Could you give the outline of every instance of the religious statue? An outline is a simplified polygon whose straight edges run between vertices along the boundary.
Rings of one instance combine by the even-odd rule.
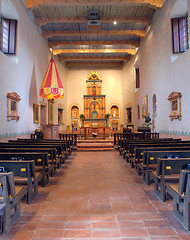
[[[93,95],[96,95],[96,87],[94,85],[92,91],[93,91]]]
[[[116,118],[116,111],[114,109],[113,114],[113,118]]]
[[[76,118],[76,111],[73,111],[72,114],[72,118]]]

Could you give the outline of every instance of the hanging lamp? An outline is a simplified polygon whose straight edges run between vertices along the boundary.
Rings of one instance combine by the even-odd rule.
[[[61,82],[53,56],[52,56],[45,75],[42,83],[40,87],[40,97],[44,98],[53,99],[58,99],[58,98],[62,99],[64,95],[63,88],[63,86]]]

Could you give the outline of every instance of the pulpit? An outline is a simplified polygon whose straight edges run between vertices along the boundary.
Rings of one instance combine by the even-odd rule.
[[[59,139],[59,125],[55,125],[56,124],[52,125],[44,125],[43,130],[43,138],[46,139]]]

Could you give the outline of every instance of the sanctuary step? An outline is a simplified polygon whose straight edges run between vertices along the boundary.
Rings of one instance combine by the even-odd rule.
[[[97,139],[93,140],[79,140],[77,144],[77,151],[83,152],[88,151],[114,151],[114,144],[113,140],[100,140]]]

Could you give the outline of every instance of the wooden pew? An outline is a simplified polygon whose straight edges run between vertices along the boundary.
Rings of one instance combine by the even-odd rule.
[[[157,166],[157,159],[160,158],[190,158],[190,147],[189,149],[185,148],[181,149],[171,148],[162,148],[158,151],[154,149],[153,149],[150,151],[144,151],[143,154],[143,162],[141,163],[139,163],[139,172],[141,172],[143,177],[143,181],[148,185],[149,185],[151,181],[150,176],[150,172],[156,170]]]
[[[6,204],[4,203],[0,203],[0,234],[3,233],[3,217],[5,213],[5,208]],[[1,182],[0,184],[1,186]]]
[[[175,150],[173,151],[180,150],[185,151],[185,150],[189,151],[190,147],[190,146],[178,146],[180,147],[176,146],[172,147],[173,146],[165,147],[166,146],[158,147],[153,147],[149,146],[151,147],[136,147],[135,150],[135,160],[136,158],[139,163],[147,164],[145,163],[147,162],[143,162],[144,157],[147,157],[145,156],[144,156],[144,152],[151,151],[166,151]]]
[[[14,175],[13,171],[8,173],[0,173],[0,196],[1,196],[0,200],[0,204],[4,205],[2,213],[2,222],[3,220],[2,228],[3,226],[2,231],[3,233],[7,233],[9,230],[12,224],[14,224],[20,216],[20,200],[27,194],[27,190],[26,187],[16,186],[15,185],[14,179]]]
[[[71,134],[63,133],[59,133],[59,136],[60,140],[70,140],[72,144],[70,145],[75,148],[77,145],[77,138],[78,134]],[[31,134],[31,139],[32,139],[39,140],[37,139],[35,134]],[[45,140],[55,140],[53,139],[42,139]]]
[[[12,161],[0,160],[0,167],[4,167],[5,171],[8,172],[13,172],[14,174],[14,180],[16,185],[28,186],[27,187],[27,196],[26,200],[27,204],[29,204],[34,200],[37,195],[38,191],[38,184],[41,180],[42,181],[43,176],[42,173],[38,172],[36,172],[34,160],[28,161]]]
[[[166,201],[167,196],[166,195],[166,185],[173,184],[178,184],[180,175],[180,170],[183,169],[187,169],[188,164],[190,164],[190,158],[183,158],[173,159],[175,158],[168,159],[164,159],[160,158],[162,159],[158,159],[157,167],[156,171],[154,171],[150,173],[150,177],[153,179],[155,187],[155,193],[162,201]]]
[[[33,154],[34,153],[47,153],[48,155],[49,164],[47,169],[51,177],[52,177],[56,174],[57,168],[57,163],[55,159],[56,153],[56,149],[54,148],[36,148],[32,147],[22,148],[12,148],[6,147],[8,148],[1,148],[0,146],[0,154],[2,151],[2,153],[6,152],[11,153],[11,152],[16,153],[24,153],[24,152]]]
[[[15,141],[20,142],[24,142],[39,143],[50,143],[48,144],[54,143],[61,144],[62,146],[62,150],[64,154],[65,158],[65,159],[72,154],[71,153],[72,148],[71,143],[73,141],[69,140],[57,140],[41,139],[19,139],[19,138],[16,140],[9,140],[10,143],[14,143]]]
[[[160,138],[158,139],[119,139],[119,145],[118,150],[119,148],[120,155],[124,155],[124,151],[128,150],[128,147],[129,143],[140,143],[153,142],[157,143],[155,142],[177,142],[181,141],[181,139],[165,138]]]
[[[150,144],[166,143],[176,143],[181,142],[181,139],[169,139],[165,138],[167,139],[158,139],[142,140],[124,140],[123,143],[123,149],[122,153],[124,160],[126,155],[128,156],[129,154],[129,145],[132,144],[145,144],[152,143]],[[128,158],[127,159],[128,161]]]
[[[135,152],[133,162],[136,171],[140,176],[143,168],[144,170],[144,165],[146,165],[146,152],[149,151],[174,151],[179,150],[183,151],[187,150],[188,151],[190,150],[190,146],[186,146],[168,147],[161,146],[163,147],[144,147],[146,148],[137,147],[135,148]],[[145,154],[144,153],[145,151]]]
[[[39,172],[41,172],[43,174],[42,183],[42,187],[46,187],[44,186],[49,182],[49,178],[51,166],[49,164],[48,154],[47,152],[43,153],[39,152],[28,152],[30,153],[22,152],[23,153],[17,152],[0,152],[0,160],[10,160],[14,161],[21,160],[34,160],[35,162],[36,171]]]
[[[47,148],[45,149],[55,148],[56,150],[54,158],[56,162],[57,166],[55,167],[60,168],[61,168],[63,160],[62,150],[62,146],[60,144],[56,144],[40,143],[35,143],[21,142],[17,142],[17,141],[13,143],[5,143],[0,142],[0,148],[8,148],[6,147],[13,148]]]
[[[181,170],[180,173],[179,185],[168,185],[166,188],[167,193],[171,196],[173,197],[173,212],[174,214],[177,218],[184,226],[187,231],[190,231],[190,170]]]
[[[171,142],[173,143],[168,142],[152,143],[138,144],[134,143],[136,144],[129,144],[129,154],[128,158],[129,160],[127,161],[132,162],[131,165],[133,167],[134,167],[133,163],[135,158],[135,148],[139,148],[152,147],[156,148],[159,147],[180,147],[185,146],[189,147],[190,145],[190,141],[183,141],[179,142]]]

